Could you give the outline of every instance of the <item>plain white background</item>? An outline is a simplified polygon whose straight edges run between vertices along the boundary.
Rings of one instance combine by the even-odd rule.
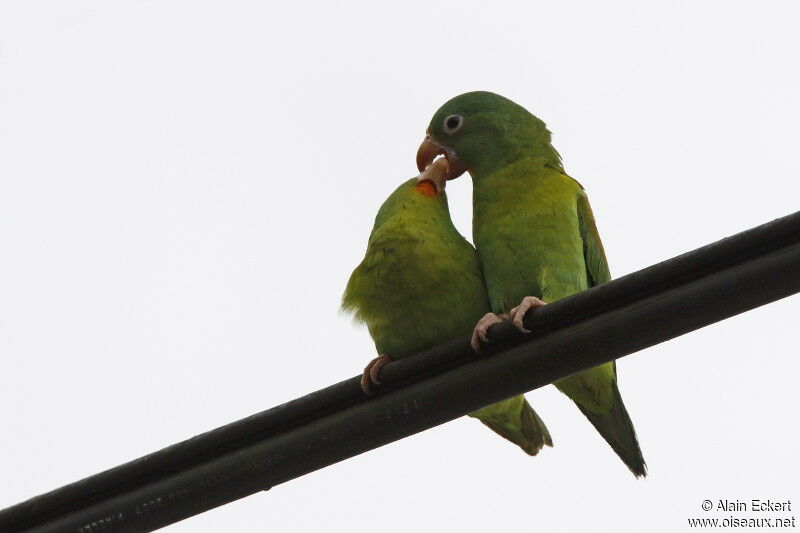
[[[415,175],[414,155],[432,114],[446,99],[468,90],[489,89],[514,99],[548,122],[568,171],[587,187],[616,277],[798,209],[800,90],[796,2],[518,2],[288,3],[171,1],[4,1],[0,4],[0,413],[0,508],[357,374],[375,352],[367,333],[336,312],[344,283],[363,254],[375,210],[400,181]],[[797,328],[800,300],[793,297],[628,357],[619,363],[621,389],[650,468],[649,478],[636,481],[568,399],[549,386],[528,395],[553,432],[556,446],[531,459],[472,420],[458,420],[175,525],[168,531],[646,531],[688,531],[687,517],[731,516],[701,511],[701,500],[768,498],[800,504],[797,480]],[[448,187],[453,217],[463,233],[470,235],[471,183],[465,176]]]

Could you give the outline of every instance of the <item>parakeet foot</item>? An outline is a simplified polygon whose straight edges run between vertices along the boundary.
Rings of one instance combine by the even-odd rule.
[[[526,329],[523,324],[523,319],[528,310],[538,308],[547,304],[535,296],[525,296],[520,304],[512,309],[509,313],[509,315],[515,327],[520,331],[524,333],[530,333],[530,330]]]
[[[503,320],[509,318],[505,315],[498,315],[494,313],[487,313],[479,320],[474,329],[471,340],[471,346],[476,353],[480,351],[481,342],[488,343],[489,341],[487,334],[489,329],[492,325],[503,321]]]
[[[360,383],[362,389],[366,395],[373,395],[377,392],[371,386],[380,386],[381,382],[379,378],[379,374],[382,367],[393,361],[388,355],[381,355],[368,363],[363,372]]]

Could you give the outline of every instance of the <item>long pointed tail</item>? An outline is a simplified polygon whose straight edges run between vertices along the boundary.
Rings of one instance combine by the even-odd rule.
[[[526,453],[532,456],[537,454],[544,445],[552,446],[552,439],[544,423],[524,397],[521,395],[492,405],[470,414],[502,437],[517,445]]]
[[[602,413],[596,413],[575,402],[578,407],[636,477],[646,476],[646,466],[632,422],[622,400],[616,381],[612,382],[613,405],[610,409]]]

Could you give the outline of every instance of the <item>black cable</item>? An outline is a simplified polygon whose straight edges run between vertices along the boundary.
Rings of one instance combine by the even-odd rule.
[[[606,362],[800,291],[800,213],[795,213],[541,308],[526,317],[526,326],[535,333],[523,335],[506,323],[491,328],[492,342],[480,356],[472,353],[467,339],[460,339],[388,365],[382,370],[383,394],[365,399],[355,377],[0,511],[0,532],[33,531],[41,532],[150,531],[286,481],[347,458],[445,422],[502,399],[537,388],[581,370]]]

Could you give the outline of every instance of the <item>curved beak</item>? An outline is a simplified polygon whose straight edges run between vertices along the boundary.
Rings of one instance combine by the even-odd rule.
[[[418,170],[422,172],[440,155],[447,159],[448,167],[446,178],[448,180],[454,179],[458,177],[466,171],[466,167],[454,151],[447,149],[434,140],[430,134],[426,134],[425,138],[419,147],[416,158]]]

